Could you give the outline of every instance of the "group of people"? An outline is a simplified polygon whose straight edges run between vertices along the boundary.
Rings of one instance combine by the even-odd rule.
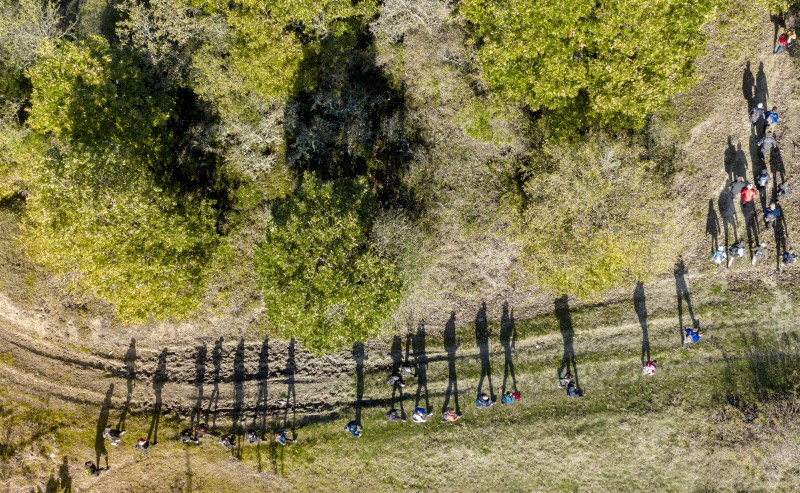
[[[774,106],[769,110],[765,110],[763,103],[759,103],[748,112],[752,127],[760,129],[761,138],[757,142],[760,149],[760,171],[756,178],[755,187],[742,176],[737,176],[730,185],[729,190],[734,197],[738,195],[743,214],[748,221],[755,221],[755,200],[757,195],[756,188],[762,197],[762,204],[768,201],[768,205],[761,211],[761,217],[766,231],[775,228],[783,213],[778,202],[790,195],[790,189],[786,183],[780,183],[769,197],[767,189],[770,181],[767,165],[774,158],[774,152],[778,151],[778,143],[775,137],[775,130],[779,121],[778,108]],[[736,259],[747,257],[747,248],[742,240],[735,238],[731,246],[719,245],[712,253],[710,260],[719,267],[724,261],[729,269]],[[767,242],[755,240],[759,242],[752,251],[751,265],[755,266],[757,262],[767,258]],[[793,248],[789,248],[781,253],[781,268],[793,265],[798,258]],[[781,39],[786,36],[787,41],[776,49],[776,56],[782,46],[787,47],[791,46],[795,36],[784,33]]]

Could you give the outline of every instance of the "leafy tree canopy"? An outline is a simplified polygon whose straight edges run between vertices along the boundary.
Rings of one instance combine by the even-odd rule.
[[[704,40],[698,31],[713,8],[714,0],[631,0],[551,2],[504,0],[466,0],[461,11],[473,25],[473,41],[477,48],[477,60],[489,84],[512,102],[521,102],[535,111],[542,110],[563,121],[560,126],[584,128],[593,125],[616,128],[639,128],[643,123],[646,115],[660,107],[671,95],[692,85],[692,62],[704,47]]]
[[[376,202],[364,179],[343,179],[325,182],[306,172],[302,184],[294,195],[273,206],[264,243],[255,257],[270,326],[287,337],[295,336],[311,349],[318,350],[338,348],[377,334],[402,293],[403,281],[393,262],[379,253],[370,236]]]

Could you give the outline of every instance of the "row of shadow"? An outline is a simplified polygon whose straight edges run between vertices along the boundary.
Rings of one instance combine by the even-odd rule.
[[[220,383],[233,382],[233,406],[230,410],[231,432],[241,433],[243,429],[271,430],[286,429],[296,438],[296,430],[309,422],[333,420],[340,416],[336,413],[320,416],[309,415],[306,408],[300,410],[305,415],[298,421],[296,395],[296,343],[292,339],[288,346],[286,363],[281,373],[286,390],[286,398],[277,404],[268,405],[269,345],[266,339],[262,342],[256,374],[248,374],[245,369],[245,343],[241,339],[234,352],[233,372],[230,379],[221,377],[224,355],[223,342],[222,337],[215,342],[210,355],[211,371],[207,373],[208,349],[205,344],[196,348],[194,384],[196,391],[190,414],[190,427],[204,421],[216,433]],[[431,411],[431,394],[428,389],[428,364],[434,361],[447,360],[448,383],[443,395],[442,411],[452,406],[460,414],[457,366],[460,343],[456,328],[456,315],[454,311],[444,326],[443,336],[444,356],[427,357],[426,328],[423,322],[407,333],[405,341],[399,335],[394,337],[390,351],[392,363],[389,371],[396,372],[406,364],[414,369],[416,389],[410,389],[407,396],[401,388],[393,386],[389,398],[364,399],[365,363],[368,358],[363,343],[357,341],[352,348],[356,377],[355,422],[360,425],[362,408],[384,406],[396,407],[404,414],[403,401],[410,396],[415,406]],[[557,369],[558,377],[570,373],[582,393],[574,346],[574,331],[568,298],[565,294],[554,301],[554,312],[558,322],[563,344],[561,363]],[[491,331],[488,321],[486,304],[482,303],[475,317],[474,330],[481,370],[477,388],[478,396],[486,390],[492,399],[497,399],[492,378],[490,343]],[[503,348],[504,364],[501,392],[518,391],[513,358],[517,335],[513,312],[505,302],[501,314],[499,340]],[[167,364],[168,350],[164,349],[159,355],[151,380],[154,397],[149,428],[146,437],[152,443],[158,442],[158,431],[164,408],[162,393],[168,379]],[[137,379],[137,358],[136,341],[132,340],[125,356],[127,379],[127,396],[115,427],[124,431]],[[644,283],[638,282],[633,294],[633,304],[642,329],[642,362],[650,361],[650,347],[647,323],[647,311]],[[683,327],[683,305],[686,304],[693,326],[698,326],[685,276],[687,270],[681,259],[675,266],[679,324]],[[97,465],[108,452],[103,434],[109,423],[114,384],[111,384],[105,396],[97,423],[95,446]],[[258,386],[256,401],[252,406],[244,406],[244,385],[245,381],[256,381]],[[210,395],[205,395],[205,384],[207,380],[213,384]]]
[[[772,227],[774,237],[776,253],[775,257],[776,267],[779,268],[783,252],[788,250],[787,242],[788,232],[785,212],[778,201],[778,185],[786,183],[786,170],[783,156],[779,147],[773,147],[767,155],[762,157],[758,142],[763,133],[758,126],[751,126],[751,133],[748,144],[748,153],[752,168],[748,164],[748,158],[740,142],[734,146],[732,139],[729,135],[723,158],[723,163],[727,178],[726,186],[720,193],[716,200],[709,198],[706,227],[706,235],[710,237],[713,251],[722,243],[726,246],[743,239],[741,229],[736,214],[735,203],[739,198],[731,192],[730,187],[739,176],[756,184],[760,174],[765,168],[770,176],[769,189],[759,189],[760,210],[756,210],[754,203],[741,207],[744,218],[744,230],[751,259],[756,247],[764,240],[760,224],[761,215],[760,211],[765,209],[771,201],[776,201],[776,207],[781,213]],[[753,75],[748,61],[743,74],[742,91],[750,109],[761,103],[768,109],[769,92],[763,63],[759,64],[757,75]]]

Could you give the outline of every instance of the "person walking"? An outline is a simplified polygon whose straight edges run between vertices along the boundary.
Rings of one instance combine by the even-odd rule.
[[[361,438],[362,428],[356,421],[350,421],[343,429],[348,432],[352,437],[357,438]]]
[[[746,254],[744,246],[740,241],[737,241],[731,245],[730,244],[729,251],[727,267],[730,268],[734,260],[738,258],[743,258]]]
[[[701,336],[699,327],[697,330],[690,328],[685,328],[684,344],[696,343],[700,341]]]
[[[767,255],[766,242],[762,241],[756,249],[754,250],[752,259],[750,263],[754,266],[756,265],[757,261],[765,259]]]
[[[476,397],[476,406],[479,408],[487,408],[492,406],[495,402],[491,400],[489,396],[485,392]]]
[[[786,48],[787,50],[792,47],[795,40],[797,36],[793,30],[789,30],[781,34],[778,38],[778,45],[774,52],[773,57],[776,57],[780,53],[782,49]]]
[[[657,368],[656,366],[656,362],[654,361],[649,361],[642,367],[643,374],[649,376],[653,376],[655,373]]]
[[[462,415],[457,413],[453,408],[448,406],[442,413],[442,423],[452,423],[456,421],[462,417]]]
[[[724,246],[720,245],[714,252],[711,257],[710,261],[714,263],[719,267],[727,258],[727,254]]]
[[[782,267],[791,267],[796,261],[798,257],[793,248],[791,248],[782,254]]]
[[[778,219],[781,215],[781,211],[776,207],[776,202],[771,202],[767,208],[763,210],[763,217],[766,229],[768,230],[772,228],[774,224]]]
[[[756,195],[756,191],[753,189],[753,185],[751,183],[747,183],[740,193],[741,198],[741,202],[742,208],[749,204],[753,205]]]
[[[757,187],[759,191],[762,195],[766,192],[766,188],[769,183],[770,177],[769,179],[769,174],[766,168],[762,168],[762,169],[757,177],[756,182]]]
[[[425,408],[419,406],[415,408],[412,418],[414,423],[423,423],[427,422],[427,418],[431,414],[426,412]]]
[[[761,157],[764,162],[766,159],[773,147],[778,148],[777,142],[772,132],[767,132],[757,143],[758,146],[761,147]]]
[[[764,117],[765,113],[764,107],[763,103],[758,103],[758,105],[750,110],[749,115],[752,126],[755,127],[760,120]]]

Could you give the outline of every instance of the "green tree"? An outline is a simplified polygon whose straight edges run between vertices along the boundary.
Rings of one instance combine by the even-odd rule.
[[[44,137],[50,138],[51,146],[40,146],[40,153],[19,164],[29,185],[25,228],[21,239],[29,255],[63,280],[67,289],[78,297],[89,293],[113,304],[123,321],[140,321],[150,317],[186,316],[196,309],[205,284],[206,264],[218,242],[212,203],[197,196],[182,194],[170,180],[155,174],[171,156],[173,137],[167,123],[175,103],[163,94],[151,93],[143,82],[142,74],[125,53],[111,49],[105,40],[94,36],[77,43],[64,41],[47,49],[26,72],[32,84],[31,109],[27,124],[34,132],[27,138],[31,149]]]
[[[620,128],[640,128],[647,114],[659,108],[672,94],[687,88],[693,83],[692,66],[694,59],[706,45],[699,30],[713,9],[714,0],[615,0],[604,2],[581,0],[570,2],[540,2],[505,0],[467,0],[461,10],[473,27],[472,38],[477,48],[477,60],[489,85],[512,102],[521,102],[534,111],[542,110],[551,115],[554,126],[571,129],[596,125]]]
[[[394,263],[380,252],[370,238],[371,220],[375,212],[376,202],[364,179],[343,179],[325,182],[307,173],[297,193],[273,206],[264,242],[256,257],[257,271],[260,277],[269,327],[287,337],[295,336],[312,350],[336,349],[377,334],[387,319],[390,311],[402,294],[403,280]]]
[[[569,293],[582,298],[595,298],[606,290],[628,283],[634,278],[646,279],[669,268],[680,249],[676,203],[653,162],[641,159],[645,151],[634,142],[590,134],[575,144],[546,145],[532,159],[527,170],[529,178],[524,186],[525,204],[515,236],[523,245],[522,264],[537,284],[556,293]]]

